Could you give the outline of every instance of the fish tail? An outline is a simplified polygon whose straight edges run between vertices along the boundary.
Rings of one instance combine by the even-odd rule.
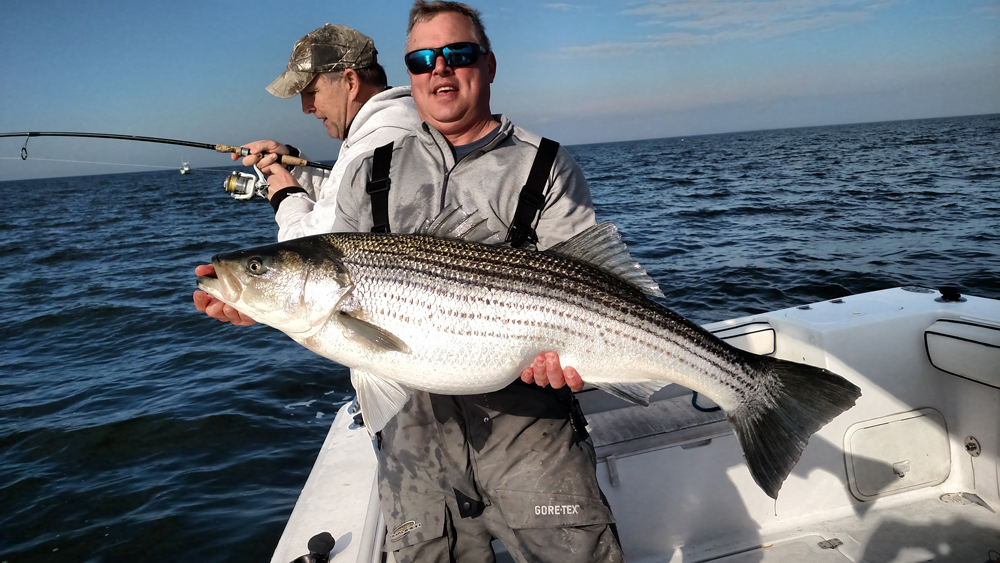
[[[736,433],[752,476],[758,485],[771,497],[776,499],[780,487],[799,459],[808,442],[810,436],[843,412],[852,407],[861,394],[859,388],[839,375],[825,369],[769,357],[759,357],[761,364],[752,376],[760,385],[759,392],[727,415]]]

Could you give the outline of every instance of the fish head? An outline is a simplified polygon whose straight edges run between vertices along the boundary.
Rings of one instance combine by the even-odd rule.
[[[352,287],[350,276],[334,248],[316,252],[316,240],[298,239],[294,241],[217,255],[211,259],[216,275],[199,277],[197,286],[210,295],[230,305],[256,321],[274,327],[292,336],[312,334],[322,326],[339,305]]]

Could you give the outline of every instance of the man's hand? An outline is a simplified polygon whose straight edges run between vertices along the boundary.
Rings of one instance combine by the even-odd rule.
[[[244,315],[233,307],[218,300],[201,290],[196,290],[193,295],[193,299],[197,310],[204,312],[209,316],[223,322],[229,322],[235,325],[244,326],[254,325],[256,321]],[[198,265],[195,270],[196,276],[215,276],[215,271],[213,265]]]
[[[293,178],[284,165],[277,163],[278,155],[289,155],[287,146],[272,140],[263,140],[243,145],[243,147],[250,149],[251,154],[243,158],[243,166],[256,166],[266,175],[269,186],[268,193],[268,199],[282,189],[290,187],[300,187],[297,181]],[[236,160],[239,155],[231,154],[232,160]]]
[[[575,392],[582,390],[584,383],[576,369],[568,366],[564,368],[561,366],[558,354],[552,350],[538,355],[532,364],[522,372],[521,379],[526,383],[535,383],[542,387],[549,385],[557,389],[565,385]]]
[[[272,140],[263,140],[243,145],[241,147],[250,149],[251,154],[243,158],[243,166],[252,166],[258,163],[262,157],[262,153],[288,155],[289,153],[287,146]],[[234,161],[238,159],[240,155],[231,154],[231,159]]]
[[[269,154],[261,158],[257,164],[258,168],[267,176],[267,181],[269,185],[267,196],[269,200],[280,190],[291,187],[301,187],[288,171],[283,164],[277,163],[278,154]]]

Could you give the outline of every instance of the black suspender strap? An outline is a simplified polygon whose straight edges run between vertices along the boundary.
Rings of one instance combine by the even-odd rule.
[[[560,144],[547,138],[542,138],[526,182],[520,193],[517,207],[505,240],[516,248],[523,246],[527,242],[533,244],[537,243],[538,239],[533,226],[536,217],[544,204],[544,187],[549,176]]]
[[[370,230],[374,233],[386,233],[390,232],[388,213],[388,194],[390,187],[389,173],[393,147],[394,143],[390,142],[375,149],[372,162],[371,175],[366,186],[366,192],[371,198],[373,226]]]

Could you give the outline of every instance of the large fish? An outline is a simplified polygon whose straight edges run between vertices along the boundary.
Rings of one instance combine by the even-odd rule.
[[[213,257],[216,276],[199,278],[198,287],[254,319],[278,329],[312,351],[351,368],[368,429],[378,431],[405,404],[413,388],[439,394],[476,394],[498,390],[511,383],[539,352],[557,350],[563,365],[574,366],[587,383],[639,404],[648,404],[649,395],[668,383],[678,383],[710,398],[724,410],[734,429],[755,482],[773,499],[814,432],[853,405],[861,393],[855,385],[825,369],[748,353],[728,345],[705,330],[647,297],[662,294],[657,285],[630,256],[613,224],[601,223],[546,251],[535,252],[469,241],[479,223],[452,213],[424,230],[438,236],[356,233],[320,235]]]

